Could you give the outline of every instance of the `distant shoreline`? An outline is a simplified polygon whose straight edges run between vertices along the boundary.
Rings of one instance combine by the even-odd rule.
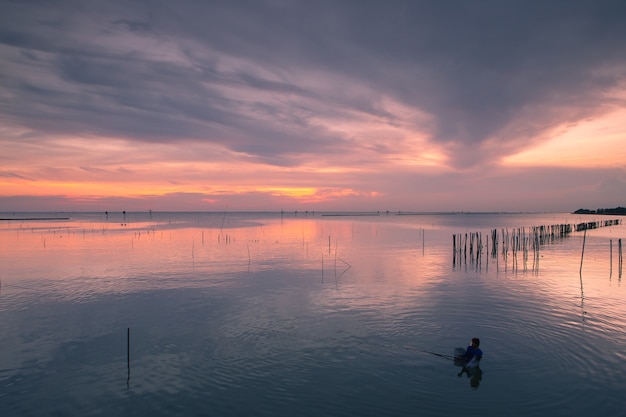
[[[0,218],[0,221],[24,221],[43,220],[68,220],[71,218],[67,217],[33,217],[29,218]]]
[[[296,215],[332,217],[351,217],[404,216],[447,215],[482,215],[539,214],[553,214],[566,213],[568,212],[536,211],[456,211],[445,212],[437,211],[431,212],[427,211],[423,212],[401,211],[374,211],[352,212],[348,211],[344,212],[338,211],[310,211],[306,212],[292,211],[287,212],[271,211],[194,211],[153,211],[147,212],[141,211],[119,212],[115,211],[107,212],[94,211],[76,212],[23,212],[19,213],[13,212],[21,217],[9,217],[11,212],[6,211],[1,213],[0,221],[38,221],[71,220],[70,215],[96,215],[101,214],[107,216],[105,217],[125,214],[132,215],[148,213],[155,216],[162,214],[217,214],[221,215],[234,214],[274,214],[285,215],[291,213]],[[626,215],[626,207],[617,207],[615,208],[599,208],[594,210],[590,209],[582,208],[568,214],[615,215]],[[37,214],[43,214],[44,216],[38,218]],[[58,217],[54,216],[57,213]]]
[[[593,210],[581,208],[573,212],[572,214],[584,214],[607,215],[626,215],[626,207],[617,207],[615,208],[600,208],[596,210]]]

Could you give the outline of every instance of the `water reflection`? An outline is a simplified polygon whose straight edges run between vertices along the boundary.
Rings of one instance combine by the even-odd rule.
[[[144,214],[126,213],[126,224],[110,212],[108,221],[91,217],[63,222],[0,223],[0,309],[4,315],[0,333],[0,399],[11,415],[34,415],[33,403],[45,414],[66,414],[183,415],[204,415],[211,412],[223,415],[414,415],[417,408],[425,415],[552,415],[585,416],[589,414],[619,415],[626,406],[621,394],[626,387],[623,347],[626,342],[626,301],[620,279],[611,278],[609,240],[626,235],[624,226],[588,231],[582,273],[580,269],[582,234],[576,234],[541,248],[541,268],[525,268],[522,253],[518,253],[518,268],[512,268],[512,258],[483,256],[482,267],[450,264],[453,234],[477,232],[487,234],[491,228],[550,224],[554,216],[458,216],[383,216],[363,218],[325,218],[314,216],[215,214]],[[459,339],[479,335],[490,351],[477,371],[459,371],[451,360],[427,352],[450,352]],[[132,327],[132,379],[126,333]]]
[[[471,388],[476,389],[478,388],[482,379],[482,371],[479,366],[471,368],[467,368],[463,367],[462,369],[458,374],[459,378],[464,374],[466,374],[468,379],[470,380],[470,384]]]

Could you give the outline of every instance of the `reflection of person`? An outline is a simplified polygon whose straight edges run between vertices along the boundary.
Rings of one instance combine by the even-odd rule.
[[[468,378],[472,378],[470,380],[470,386],[476,390],[479,386],[480,382],[482,378],[482,370],[477,365],[476,367],[468,369],[466,369],[467,374]]]

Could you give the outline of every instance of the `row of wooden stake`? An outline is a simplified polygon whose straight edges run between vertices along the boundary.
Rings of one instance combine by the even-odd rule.
[[[496,261],[496,267],[500,268],[498,262],[499,258],[498,254],[501,253],[506,269],[509,263],[509,254],[512,254],[512,269],[519,270],[519,253],[522,252],[523,269],[528,271],[531,251],[533,255],[531,269],[538,272],[541,246],[567,237],[574,231],[586,230],[615,225],[620,225],[621,219],[600,221],[581,223],[576,225],[568,224],[562,224],[537,226],[529,228],[501,229],[499,234],[498,229],[492,229],[490,235],[486,236],[486,250]],[[463,264],[467,265],[468,259],[478,270],[482,266],[483,238],[481,231],[453,235],[453,267]],[[623,260],[621,239],[619,239],[618,259],[619,275],[621,279]],[[612,240],[611,242],[611,275],[612,273]],[[491,251],[489,251],[489,243],[491,239]],[[581,271],[582,269],[582,257],[581,259]]]

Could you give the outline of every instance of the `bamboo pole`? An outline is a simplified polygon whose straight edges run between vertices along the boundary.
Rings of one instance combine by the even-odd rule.
[[[619,276],[620,280],[622,276],[622,267],[623,263],[622,252],[622,240],[620,239],[618,240],[619,254]]]
[[[612,238],[610,241],[610,272],[610,277],[612,277]]]
[[[582,274],[582,270],[584,254],[585,245],[586,237],[586,233],[587,229],[585,229],[584,232],[582,249],[581,258],[580,271],[581,276]]]

